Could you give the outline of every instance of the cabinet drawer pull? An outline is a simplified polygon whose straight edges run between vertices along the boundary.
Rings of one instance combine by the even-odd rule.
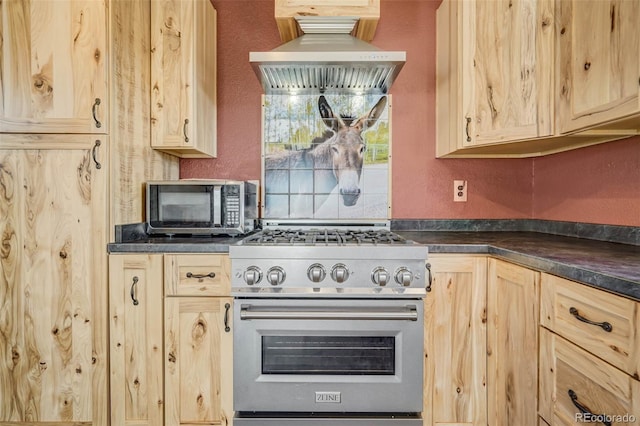
[[[100,121],[98,120],[97,115],[97,108],[101,103],[101,102],[100,98],[95,98],[94,105],[93,103],[92,109],[92,113],[96,128],[101,128],[102,125]]]
[[[189,139],[187,135],[187,126],[190,120],[186,119],[184,121],[183,130],[185,144],[189,142]]]
[[[95,164],[96,169],[101,169],[101,163],[98,161],[97,156],[97,151],[100,146],[101,146],[101,142],[100,140],[96,140],[92,149],[92,157]]]
[[[472,120],[470,117],[466,117],[466,125],[465,129],[466,133],[466,138],[467,142],[470,142],[472,140],[469,131],[469,126]]]
[[[133,305],[136,306],[140,303],[139,302],[136,296],[137,292],[136,290],[139,279],[137,276],[134,276],[132,282],[131,288],[130,290],[130,294],[132,301]]]
[[[606,416],[594,414],[585,406],[578,402],[578,396],[572,389],[568,389],[568,394],[570,397],[572,402],[577,409],[583,414],[587,414],[589,418],[593,418],[602,419],[601,422],[606,426],[611,426],[611,422],[605,420]]]
[[[573,316],[580,321],[589,324],[601,327],[604,331],[609,332],[613,331],[612,330],[612,325],[608,322],[596,322],[588,319],[580,315],[578,310],[574,307],[570,307],[569,311],[572,316]]]
[[[205,278],[215,278],[216,274],[213,272],[211,272],[207,274],[194,274],[190,272],[187,272],[186,275],[187,278],[194,278],[198,279]]]
[[[229,321],[229,313],[231,305],[228,303],[226,303],[225,306],[225,313],[224,318],[225,332],[230,332]]]

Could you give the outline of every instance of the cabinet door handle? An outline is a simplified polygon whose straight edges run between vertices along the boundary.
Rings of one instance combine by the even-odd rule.
[[[601,422],[606,426],[611,426],[611,422],[605,420],[606,416],[598,415],[594,414],[585,406],[578,402],[578,396],[572,389],[568,389],[568,393],[574,406],[583,414],[587,414],[591,418],[596,418],[600,419],[602,418]]]
[[[194,274],[190,272],[187,272],[186,275],[187,278],[194,278],[198,279],[205,278],[215,278],[216,274],[213,272],[211,272],[207,274]]]
[[[183,130],[185,144],[189,142],[189,139],[187,135],[187,126],[190,120],[186,119],[184,121]]]
[[[613,331],[612,330],[612,325],[608,322],[596,322],[588,319],[580,315],[578,310],[574,307],[570,307],[569,311],[572,316],[573,316],[580,321],[589,324],[601,327],[604,331],[609,332]]]
[[[96,169],[101,169],[101,164],[97,159],[97,151],[100,146],[101,146],[101,142],[100,140],[96,140],[92,149],[92,157],[96,167]]]
[[[97,108],[101,103],[101,102],[100,98],[95,98],[94,105],[93,103],[92,109],[92,113],[96,128],[101,128],[102,125],[100,121],[98,120],[97,115]]]
[[[225,313],[224,318],[225,332],[230,332],[229,319],[229,313],[231,305],[228,303],[226,303],[225,306]]]
[[[465,128],[466,134],[466,138],[467,142],[470,142],[472,140],[469,131],[469,127],[472,120],[470,117],[466,117],[466,124]]]
[[[427,262],[425,266],[428,273],[428,277],[426,291],[429,292],[431,291],[432,285],[432,277],[431,264]]]
[[[137,276],[133,276],[132,284],[130,290],[130,294],[132,301],[133,305],[138,306],[139,302],[136,296],[137,292],[136,290],[139,279]]]

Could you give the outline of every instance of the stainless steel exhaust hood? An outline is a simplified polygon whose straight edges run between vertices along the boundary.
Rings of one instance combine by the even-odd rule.
[[[384,51],[349,34],[357,21],[357,17],[295,17],[305,34],[268,52],[250,52],[250,62],[264,89],[266,94],[303,94],[326,93],[378,94],[386,94],[405,62],[407,54],[403,51]]]

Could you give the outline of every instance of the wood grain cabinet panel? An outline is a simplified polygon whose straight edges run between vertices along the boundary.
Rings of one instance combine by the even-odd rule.
[[[540,382],[540,414],[552,425],[608,424],[619,425],[635,425],[640,417],[640,382],[552,332],[542,328],[540,358],[541,365]],[[592,414],[598,416],[594,419],[585,417]],[[597,422],[599,416],[608,416]]]
[[[109,123],[108,77],[107,24],[107,1],[46,1],[4,0],[0,5],[0,44],[0,133],[108,133]]]
[[[98,170],[92,156],[93,136],[52,135],[43,143],[54,145],[67,141],[78,149],[60,150],[0,150],[0,234],[2,238],[0,253],[0,383],[0,424],[23,422],[33,425],[44,424],[107,424],[107,309],[105,203],[107,162]],[[33,141],[27,135],[13,135],[10,143],[28,145]]]
[[[489,259],[487,310],[487,382],[488,404],[488,425],[505,425],[534,426],[538,424],[537,404],[538,374],[538,361],[539,295],[540,273],[511,263],[496,259]]]
[[[109,268],[110,304],[109,308],[110,328],[110,363],[111,425],[139,425],[158,426],[163,424],[164,409],[163,362],[163,278],[162,255],[130,254],[111,254],[109,258]]]
[[[233,417],[232,404],[232,317],[233,299],[229,297],[166,297],[165,302],[165,393],[166,397],[165,420],[167,425],[230,425]]]
[[[541,324],[549,329],[638,379],[640,378],[640,303],[635,301],[543,272],[541,280],[542,291],[541,304]]]
[[[437,12],[437,156],[445,156],[465,148],[552,136],[554,130],[553,77],[554,28],[553,21],[553,0],[494,0],[468,1],[444,0]]]
[[[295,20],[295,16],[343,16],[359,18],[352,33],[353,36],[369,42],[373,40],[380,15],[380,0],[275,0],[275,17],[282,42],[289,41],[303,34]]]
[[[230,262],[228,254],[166,254],[164,265],[165,271],[166,295],[171,296],[228,296],[230,292]]]
[[[436,157],[535,157],[624,138],[637,133],[640,120],[615,125],[594,127],[598,123],[623,117],[638,111],[638,33],[626,34],[638,21],[638,2],[609,0],[443,0],[437,11],[436,89]],[[612,33],[604,33],[610,15],[616,17],[611,19]]]
[[[609,122],[614,122],[606,127],[636,134],[640,121],[640,33],[637,26],[640,21],[640,2],[634,1],[602,0],[560,0],[556,3],[559,26],[559,109],[561,132],[567,132],[597,126]],[[615,122],[630,117],[636,117],[628,121]]]
[[[199,158],[215,157],[217,144],[216,133],[217,125],[216,90],[216,11],[209,0],[153,0],[151,7],[151,147],[181,157]]]
[[[432,275],[431,292],[427,293],[425,300],[425,350],[424,425],[487,425],[486,366],[486,284],[487,260],[485,256],[449,255],[434,254],[429,257]]]

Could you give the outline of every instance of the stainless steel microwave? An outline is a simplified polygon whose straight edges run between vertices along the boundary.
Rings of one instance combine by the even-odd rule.
[[[253,182],[222,180],[179,180],[177,181],[150,181],[146,183],[146,205],[147,233],[152,234],[167,234],[214,235],[218,234],[237,235],[253,231],[257,218],[257,185]]]

